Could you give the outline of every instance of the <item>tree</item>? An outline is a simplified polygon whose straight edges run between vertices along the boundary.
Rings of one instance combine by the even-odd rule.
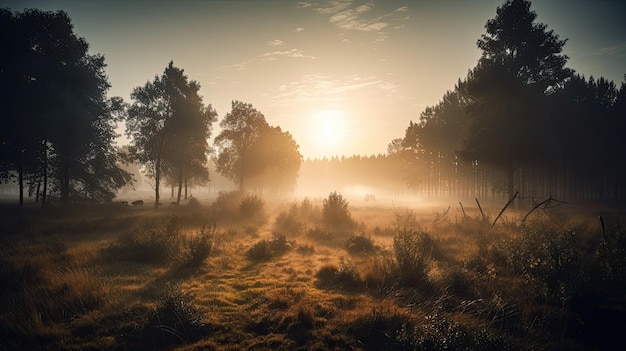
[[[189,81],[183,70],[176,67],[171,61],[161,77],[156,76],[152,82],[148,82],[142,87],[135,88],[130,96],[135,102],[128,108],[127,125],[127,134],[132,140],[131,152],[136,159],[147,165],[149,174],[155,178],[155,208],[159,206],[160,194],[160,183],[165,172],[175,173],[179,183],[178,203],[180,199],[180,190],[188,170],[199,167],[206,169],[206,160],[209,149],[207,140],[210,135],[211,124],[216,120],[216,113],[210,105],[205,107],[198,93],[200,86],[196,81]]]
[[[468,76],[468,95],[470,102],[465,110],[469,120],[466,134],[461,149],[461,154],[468,160],[479,160],[489,162],[506,170],[507,190],[510,196],[514,191],[514,170],[526,162],[532,162],[540,151],[539,132],[543,117],[541,106],[545,104],[544,98],[571,76],[571,70],[564,67],[568,57],[561,53],[566,40],[561,40],[552,30],[548,31],[545,24],[534,22],[537,16],[535,12],[530,10],[530,2],[526,0],[507,0],[502,6],[498,7],[496,17],[486,22],[486,31],[476,43],[483,52],[479,64]]]
[[[248,184],[259,189],[268,189],[274,192],[291,191],[295,189],[299,169],[302,162],[302,155],[298,152],[299,146],[288,131],[283,132],[280,127],[269,127],[262,128],[259,136],[250,151],[250,167],[252,178]]]
[[[238,101],[233,101],[231,110],[220,123],[222,131],[215,139],[215,143],[218,147],[219,151],[216,162],[217,171],[229,179],[239,183],[239,190],[244,191],[246,187],[267,188],[280,191],[285,190],[290,190],[294,187],[302,157],[298,150],[298,146],[290,133],[282,131],[280,127],[272,127],[268,125],[263,115],[251,105]]]
[[[219,153],[216,161],[217,171],[229,179],[239,183],[239,190],[243,192],[245,184],[245,180],[252,172],[251,168],[249,164],[250,157],[249,153],[253,145],[258,139],[263,129],[268,127],[265,117],[251,105],[238,101],[233,101],[231,110],[220,123],[222,130],[220,134],[216,137],[215,142],[219,149]]]
[[[23,200],[23,179],[26,174],[44,178],[44,204],[47,185],[47,174],[53,174],[53,181],[63,204],[67,204],[72,196],[96,200],[110,200],[114,195],[114,190],[122,186],[130,179],[129,175],[117,166],[118,155],[113,143],[115,135],[116,111],[119,106],[119,99],[108,100],[106,95],[109,85],[104,70],[105,66],[103,55],[88,55],[88,43],[74,33],[71,21],[65,12],[45,12],[38,10],[29,10],[14,14],[6,10],[1,10],[2,31],[1,46],[10,48],[0,61],[0,83],[4,97],[2,109],[7,112],[9,127],[1,134],[5,168],[17,171],[20,190],[20,205]]]

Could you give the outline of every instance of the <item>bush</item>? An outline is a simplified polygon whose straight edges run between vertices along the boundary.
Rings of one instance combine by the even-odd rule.
[[[351,263],[347,262],[342,259],[339,267],[329,264],[320,268],[316,275],[319,287],[333,287],[333,286],[345,289],[354,289],[363,286],[363,282],[361,279],[359,274]]]
[[[201,208],[201,204],[200,203],[195,197],[192,197],[188,199],[187,205],[188,207],[196,209]]]
[[[259,197],[255,195],[247,195],[241,199],[239,207],[239,213],[243,219],[246,219],[260,222],[265,223],[267,219],[265,211],[265,204],[263,200]]]
[[[352,254],[366,253],[374,251],[374,244],[371,238],[367,237],[363,235],[357,235],[359,236],[352,235],[346,240],[345,247],[348,252]]]
[[[273,236],[271,240],[264,239],[260,241],[255,244],[246,252],[246,256],[250,259],[256,261],[265,261],[269,260],[274,257],[281,255],[292,248],[295,243],[287,240],[285,235],[280,233],[273,233]]]
[[[339,230],[351,230],[354,226],[354,222],[348,209],[348,203],[341,195],[336,192],[332,192],[328,197],[329,198],[323,200],[322,218],[323,222],[327,227]]]
[[[421,285],[428,282],[428,271],[430,267],[433,252],[435,251],[435,241],[429,234],[423,231],[408,230],[410,231],[398,231],[394,237],[394,251],[399,274],[403,283],[407,286],[414,287]]]
[[[165,263],[178,264],[184,266],[199,266],[211,253],[216,226],[204,227],[195,235],[189,235],[184,232],[183,222],[177,217],[173,217],[166,221],[146,222],[132,229],[127,233],[121,236],[110,249],[121,258],[132,261],[150,263]]]
[[[277,217],[275,221],[274,227],[276,231],[292,233],[293,234],[300,234],[305,224],[299,219],[299,209],[297,204],[292,204],[288,211],[281,212]]]
[[[146,221],[132,229],[117,240],[114,249],[125,259],[133,261],[151,263],[165,263],[169,261],[178,254],[183,235],[183,228],[182,223],[178,217],[173,217],[166,222],[161,221],[151,222]]]
[[[198,234],[187,238],[184,242],[182,265],[184,266],[193,267],[200,265],[206,258],[210,256],[212,250],[214,237],[215,239],[216,226],[214,225],[209,227],[203,226]]]

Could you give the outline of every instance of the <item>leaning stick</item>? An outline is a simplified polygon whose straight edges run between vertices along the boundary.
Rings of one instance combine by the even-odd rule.
[[[521,222],[524,223],[527,218],[531,213],[544,204],[549,202],[552,200],[552,196],[549,197],[549,198],[541,202],[536,205],[522,218]]]
[[[480,204],[476,196],[475,199],[481,213],[483,220],[486,220],[486,217]]]
[[[513,201],[516,197],[518,195],[519,191],[517,191],[505,205],[500,211],[499,213],[494,220],[491,226],[493,227],[497,221],[506,209]]]
[[[465,211],[461,202],[459,202],[459,204],[462,210],[464,217],[465,219],[466,215]]]

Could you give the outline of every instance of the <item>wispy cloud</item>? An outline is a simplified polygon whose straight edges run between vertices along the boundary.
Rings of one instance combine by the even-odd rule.
[[[304,31],[304,28],[302,27],[298,27],[293,30],[296,32],[300,32]]]
[[[398,7],[392,10],[385,11],[378,9],[373,1],[366,2],[353,0],[328,0],[314,3],[312,2],[302,2],[299,6],[313,8],[318,14],[329,15],[329,22],[342,29],[355,31],[380,33],[385,29],[395,29],[402,28],[404,24],[409,18],[405,13],[409,10],[408,6],[404,6]],[[381,41],[385,40],[386,36],[379,35],[375,41]]]
[[[379,78],[375,76],[352,75],[344,79],[332,79],[331,77],[323,75],[304,75],[300,80],[294,81],[288,84],[284,84],[273,90],[272,105],[281,106],[288,106],[295,103],[320,102],[335,102],[347,100],[349,98],[348,94],[361,92],[367,89],[377,89],[379,96],[381,92],[385,93],[394,94],[398,92],[398,86],[391,82]]]
[[[281,56],[283,56],[293,58],[303,58],[316,59],[316,57],[314,56],[309,55],[305,55],[302,50],[298,49],[290,49],[292,50],[278,51],[270,52],[262,54],[260,57],[265,58],[275,58]]]
[[[281,46],[285,44],[282,40],[276,39],[268,42],[267,44],[271,46]]]
[[[608,47],[604,47],[595,52],[595,55],[602,56],[615,56],[620,58],[625,57],[626,57],[626,42],[622,42],[615,45]]]
[[[303,50],[293,48],[293,49],[278,51],[267,52],[242,62],[228,65],[220,66],[219,69],[223,70],[230,69],[237,70],[241,71],[246,69],[252,64],[259,61],[275,61],[282,57],[292,58],[297,59],[316,59],[317,57],[310,55],[305,54]],[[279,46],[283,44],[278,45],[272,45],[275,46]]]

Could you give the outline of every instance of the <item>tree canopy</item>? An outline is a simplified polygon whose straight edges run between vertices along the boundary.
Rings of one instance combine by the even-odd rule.
[[[260,189],[280,190],[291,190],[295,184],[302,157],[298,150],[299,147],[289,132],[284,132],[278,127],[272,127],[268,125],[263,114],[257,110],[250,104],[238,101],[233,101],[231,110],[220,123],[221,133],[216,137],[215,142],[219,150],[216,162],[218,172],[228,178],[239,183],[239,188],[241,192],[248,187]]]
[[[180,202],[181,190],[184,181],[192,176],[202,179],[208,179],[207,156],[210,150],[207,140],[210,136],[211,126],[217,115],[211,105],[205,107],[199,94],[200,85],[195,81],[190,81],[182,69],[175,67],[171,61],[160,77],[156,76],[152,82],[148,82],[142,87],[135,88],[131,94],[132,104],[128,109],[127,124],[127,135],[132,139],[131,153],[134,157],[146,165],[150,175],[155,178],[155,207],[159,206],[160,192],[160,183],[163,176],[167,174],[178,180],[179,190],[176,203]]]
[[[31,182],[43,182],[43,204],[47,193],[48,176],[51,175],[52,191],[58,194],[65,205],[72,199],[111,200],[116,190],[129,181],[130,175],[117,166],[119,156],[113,143],[120,99],[108,100],[106,94],[109,86],[104,69],[106,67],[103,55],[89,55],[87,42],[74,34],[72,22],[65,12],[48,12],[32,9],[18,14],[2,9],[0,13],[0,44],[4,49],[0,64],[0,92],[3,96],[0,108],[7,114],[7,127],[0,133],[2,154],[2,176],[6,179],[17,173],[21,204],[25,177],[29,177]]]

